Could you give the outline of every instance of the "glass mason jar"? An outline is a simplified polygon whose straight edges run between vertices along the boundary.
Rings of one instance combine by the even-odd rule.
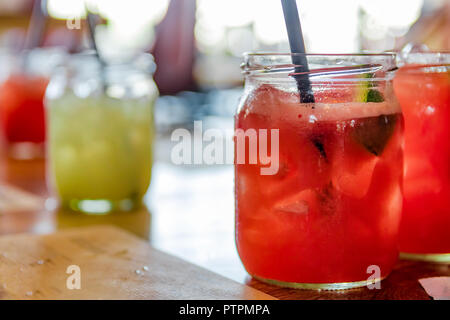
[[[20,53],[12,52],[0,52],[0,106],[1,138],[3,146],[8,156],[18,159],[44,158],[45,126],[44,97],[50,75],[57,63],[61,61],[64,52],[56,48],[44,49],[39,48]]]
[[[152,162],[152,147],[154,136],[153,105],[159,93],[152,77],[155,67],[152,55],[141,55],[132,62],[123,63],[119,62],[101,65],[94,55],[84,54],[70,57],[65,66],[59,69],[51,79],[46,96],[48,136],[49,169],[52,187],[58,196],[62,207],[93,214],[101,214],[117,210],[124,211],[131,210],[139,206],[150,182]]]
[[[404,182],[404,206],[400,231],[399,247],[403,258],[441,262],[450,262],[450,141],[450,53],[429,53],[411,53],[401,56],[398,63],[403,65],[398,71],[394,80],[395,92],[401,105],[405,120],[405,159]]]
[[[403,120],[400,108],[393,93],[392,82],[395,65],[395,56],[390,54],[370,55],[303,55],[309,63],[309,80],[295,71],[291,54],[247,54],[243,66],[245,77],[245,91],[235,117],[235,166],[236,238],[239,255],[248,273],[257,279],[280,286],[308,289],[342,289],[362,286],[379,281],[389,274],[398,259],[397,243],[402,203],[403,143]],[[309,88],[314,97],[314,102],[300,103],[298,89]]]

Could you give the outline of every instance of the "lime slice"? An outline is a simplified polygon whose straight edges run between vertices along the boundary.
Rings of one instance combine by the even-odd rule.
[[[357,88],[357,96],[356,101],[361,102],[383,102],[384,98],[382,94],[377,90],[373,88],[375,86],[374,85],[371,80],[367,80],[369,81],[361,81]],[[372,79],[374,75],[373,73],[367,73],[363,75],[363,78],[370,79]]]

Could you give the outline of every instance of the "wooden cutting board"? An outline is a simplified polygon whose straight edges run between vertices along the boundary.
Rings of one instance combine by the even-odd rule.
[[[0,236],[0,299],[275,299],[270,296],[252,288],[238,283],[152,248],[148,243],[119,228],[108,226],[97,226],[65,230],[45,236],[27,234]],[[67,269],[71,266],[79,267],[79,274],[72,268],[68,274]],[[72,289],[77,283],[78,278],[81,289]]]

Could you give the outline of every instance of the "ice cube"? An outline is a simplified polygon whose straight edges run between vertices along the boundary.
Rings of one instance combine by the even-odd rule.
[[[288,213],[302,214],[306,214],[309,210],[309,206],[307,202],[303,200],[294,200],[293,202],[284,204],[279,204],[275,206],[275,210]]]
[[[260,185],[262,185],[261,190],[262,194],[267,197],[274,197],[276,198],[280,196],[282,197],[294,187],[297,183],[299,179],[297,169],[295,165],[290,163],[287,159],[280,158],[279,171],[274,175],[260,176]]]
[[[307,214],[314,205],[317,199],[316,193],[314,190],[308,189],[287,197],[275,203],[273,209],[278,212],[287,213],[300,214],[302,215]]]
[[[403,201],[403,197],[401,188],[399,184],[398,184],[394,186],[394,188],[389,194],[389,196],[386,202],[386,213],[384,216],[380,216],[379,228],[382,230],[382,234],[386,236],[393,236],[397,234],[400,223],[401,213]]]
[[[414,157],[410,156],[405,159],[404,171],[405,175],[404,192],[406,196],[412,196],[419,195],[425,193],[438,193],[442,188],[441,180],[435,169],[433,167],[428,159],[418,156]]]
[[[77,163],[77,149],[70,144],[66,144],[64,145],[58,145],[54,146],[55,160],[58,164],[60,166],[66,170],[70,172]]]
[[[374,170],[379,158],[374,156],[369,159],[360,163],[352,162],[348,161],[348,163],[342,164],[335,163],[334,169],[332,175],[332,183],[334,187],[345,195],[357,198],[363,198],[367,193],[370,187]]]

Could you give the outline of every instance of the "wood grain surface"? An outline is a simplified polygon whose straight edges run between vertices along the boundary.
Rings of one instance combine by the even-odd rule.
[[[5,299],[207,299],[274,299],[266,294],[154,249],[146,242],[118,228],[109,226],[96,226],[60,231],[50,235],[28,235],[30,234],[3,236],[0,240],[0,298]],[[67,289],[66,282],[70,274],[66,274],[67,268],[72,265],[80,266],[81,289]]]
[[[299,290],[275,287],[261,282],[254,279],[247,280],[247,285],[267,293],[279,299],[286,299],[319,300],[323,299],[332,300],[430,300],[430,298],[417,279],[440,276],[450,276],[450,265],[442,264],[435,264],[400,260],[391,274],[386,279],[381,282],[381,289],[373,289],[371,290],[366,287],[358,288],[347,290],[327,291]]]

